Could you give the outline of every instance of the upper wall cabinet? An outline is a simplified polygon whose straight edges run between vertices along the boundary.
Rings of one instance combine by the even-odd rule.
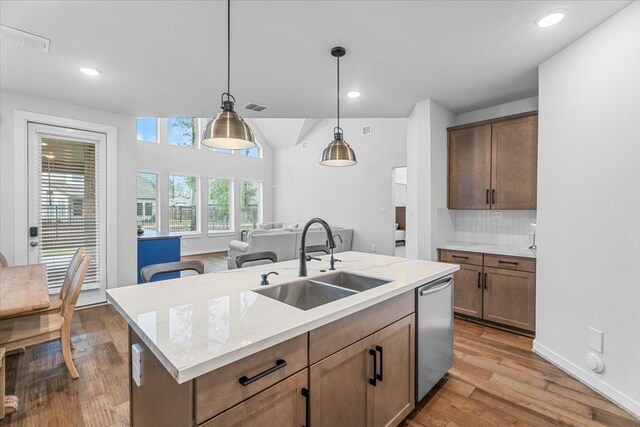
[[[537,113],[529,113],[480,123],[448,128],[448,209],[536,209],[537,175]]]

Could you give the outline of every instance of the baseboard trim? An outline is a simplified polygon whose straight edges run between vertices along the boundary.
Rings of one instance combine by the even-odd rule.
[[[603,395],[609,399],[636,418],[640,419],[640,403],[599,379],[594,377],[587,371],[536,341],[534,339],[532,351],[595,391]]]
[[[225,248],[221,249],[213,249],[198,251],[181,252],[181,256],[190,256],[207,254],[214,253],[228,253],[228,248]]]

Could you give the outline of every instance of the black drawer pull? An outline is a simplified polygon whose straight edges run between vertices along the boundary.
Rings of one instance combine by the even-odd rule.
[[[274,372],[286,366],[287,362],[282,359],[277,359],[275,366],[272,367],[262,372],[261,372],[250,378],[246,376],[239,378],[239,382],[242,386],[246,386]]]
[[[376,351],[380,353],[380,368],[379,373],[376,374],[376,379],[382,382],[383,380],[383,347],[381,346],[376,346]]]
[[[310,427],[310,394],[309,389],[305,388],[302,388],[301,393],[303,397],[304,395],[305,401],[305,426],[302,427]]]
[[[495,198],[495,189],[492,189],[492,202],[490,203],[494,204],[496,203]]]
[[[488,289],[488,277],[487,273],[484,273],[484,289]]]
[[[477,287],[480,289],[482,287],[481,282],[481,272],[478,272],[478,278]]]
[[[377,352],[373,349],[369,349],[369,355],[373,356],[373,373],[372,378],[369,378],[369,383],[374,386],[378,385],[377,384]]]
[[[469,257],[468,256],[464,256],[452,255],[453,258],[463,259],[467,259],[468,261]]]
[[[517,265],[518,265],[518,262],[507,261],[499,260],[498,259],[498,263],[502,264]]]
[[[486,200],[486,204],[489,204],[489,189],[487,189],[486,192],[486,197],[485,195]]]

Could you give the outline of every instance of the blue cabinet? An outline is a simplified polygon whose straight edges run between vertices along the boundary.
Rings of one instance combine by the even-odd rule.
[[[143,283],[140,273],[141,269],[148,265],[170,262],[180,261],[181,257],[180,253],[181,249],[180,244],[181,240],[181,236],[171,235],[167,233],[162,233],[148,230],[142,235],[138,236],[137,269],[137,279],[138,283]],[[167,273],[155,275],[151,281],[157,281],[181,277],[179,272]]]

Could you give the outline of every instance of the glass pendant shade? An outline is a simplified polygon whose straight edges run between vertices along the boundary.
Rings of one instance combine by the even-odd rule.
[[[357,164],[356,156],[354,151],[344,139],[342,139],[342,135],[338,134],[330,144],[324,149],[320,163],[321,165],[325,166],[338,167],[351,166]]]
[[[214,148],[231,149],[246,149],[255,147],[253,132],[246,122],[235,111],[225,109],[219,113],[211,120],[207,124],[203,134],[202,144],[208,147]]]

